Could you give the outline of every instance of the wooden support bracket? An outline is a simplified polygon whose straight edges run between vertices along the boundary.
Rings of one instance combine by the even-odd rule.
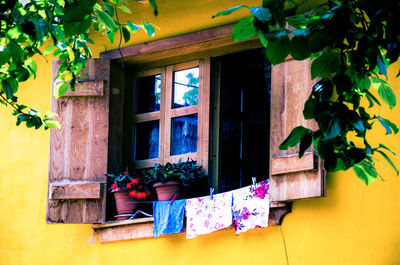
[[[105,80],[85,80],[77,82],[81,84],[76,85],[76,91],[73,92],[69,90],[61,97],[72,97],[99,96],[103,96],[105,95],[104,90],[105,84]]]
[[[298,154],[290,155],[285,156],[273,157],[271,163],[271,174],[276,175],[290,173],[314,170],[318,169],[318,159],[317,155],[313,152],[308,152],[300,159],[298,158]]]
[[[50,199],[99,199],[103,198],[104,183],[97,182],[99,183],[82,183],[56,184],[54,183],[50,184],[50,191],[49,193]]]

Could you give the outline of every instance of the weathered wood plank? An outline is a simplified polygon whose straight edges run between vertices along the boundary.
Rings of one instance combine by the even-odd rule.
[[[104,183],[80,183],[60,184],[50,183],[50,199],[101,199],[104,195],[103,193]]]
[[[215,40],[227,38],[231,39],[231,35],[234,24],[223,26],[214,28],[181,35],[177,37],[173,37],[154,41],[127,47],[122,47],[119,53],[118,49],[102,52],[101,54],[101,58],[118,59],[122,56],[120,54],[121,52],[124,58],[128,57],[137,56],[143,56],[144,54],[153,53],[156,51],[160,52],[161,51],[175,49],[190,46],[190,44],[197,44],[207,42],[207,40]]]
[[[80,81],[78,85],[76,86],[76,90],[73,92],[69,90],[61,97],[72,97],[93,96],[104,96],[104,94],[105,80],[82,80],[84,81]]]
[[[302,159],[298,158],[298,154],[296,154],[285,156],[273,157],[271,163],[271,175],[277,175],[281,174],[305,171],[314,170],[318,168],[318,158],[313,152],[305,153]]]
[[[88,62],[87,67],[90,80],[99,79],[103,85],[104,96],[64,97],[56,100],[52,96],[52,111],[58,113],[62,129],[50,131],[50,150],[47,218],[47,223],[90,223],[103,221],[105,216],[105,196],[100,196],[101,199],[76,200],[72,199],[50,199],[54,191],[51,187],[60,183],[71,184],[75,182],[106,182],[105,174],[107,170],[109,114],[109,89],[110,67],[109,60],[95,59]],[[53,78],[60,63],[54,60],[53,65]],[[102,184],[100,193],[105,194],[106,187]],[[74,197],[77,191],[68,190],[74,195],[68,195]]]
[[[123,225],[112,226],[96,225],[92,226],[96,234],[99,238],[101,243],[132,239],[147,238],[153,237],[154,225],[154,218],[142,218],[147,219],[140,222],[123,223]],[[101,227],[104,226],[105,228]]]
[[[287,201],[306,198],[324,196],[325,194],[325,178],[321,162],[319,162],[318,170],[297,172],[277,175],[276,171],[276,157],[291,156],[299,153],[298,147],[289,148],[288,150],[279,150],[279,145],[289,134],[294,127],[301,125],[312,129],[317,127],[314,122],[304,120],[302,112],[304,104],[308,97],[314,83],[311,79],[310,68],[311,60],[300,61],[288,60],[276,66],[273,66],[271,72],[271,112],[270,153],[271,157],[270,172],[270,189],[271,201]],[[293,171],[292,165],[287,163],[287,171]],[[281,173],[286,169],[280,168]],[[298,163],[303,163],[303,159],[301,159]],[[308,160],[304,160],[304,162],[310,164]],[[315,160],[312,165],[315,165]]]

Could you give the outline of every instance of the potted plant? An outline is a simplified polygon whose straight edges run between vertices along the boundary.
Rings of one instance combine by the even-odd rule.
[[[158,200],[170,200],[175,197],[177,199],[182,198],[182,186],[189,187],[200,180],[205,178],[206,176],[205,172],[202,167],[196,164],[196,161],[188,159],[187,161],[183,162],[180,160],[176,163],[155,164],[154,168],[148,169],[143,171],[143,174],[146,184],[151,185],[156,189]]]
[[[147,186],[143,183],[143,179],[139,175],[135,173],[131,176],[127,170],[117,174],[105,174],[108,178],[110,185],[110,189],[113,193],[115,198],[118,215],[116,216],[117,220],[121,220],[128,219],[131,215],[137,208],[137,200],[143,200],[150,196],[150,191]]]

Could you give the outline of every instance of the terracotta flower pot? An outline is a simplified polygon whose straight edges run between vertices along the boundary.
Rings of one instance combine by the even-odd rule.
[[[126,189],[122,189],[117,191],[113,191],[116,203],[116,207],[117,209],[118,215],[125,214],[132,214],[137,207],[137,201],[136,199],[129,196],[129,191]]]
[[[175,181],[170,181],[165,183],[159,182],[154,184],[153,186],[156,190],[158,199],[159,201],[170,200],[175,196],[175,193],[177,195],[175,199],[179,199],[182,197],[179,182]]]

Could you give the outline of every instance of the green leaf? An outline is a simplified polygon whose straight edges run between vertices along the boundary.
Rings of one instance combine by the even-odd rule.
[[[223,11],[221,11],[211,17],[214,18],[219,16],[223,16],[228,15],[240,9],[245,8],[249,8],[248,6],[244,5],[238,5],[240,6],[236,6]]]
[[[129,8],[123,5],[118,6],[116,7],[118,8],[125,12],[126,13],[131,14],[132,13]]]
[[[295,16],[291,16],[287,18],[287,21],[289,25],[293,27],[298,29],[301,28],[305,28],[303,27],[307,26],[308,18],[304,15],[297,15]]]
[[[353,166],[353,169],[358,178],[359,178],[364,181],[366,185],[368,185],[374,181],[376,180],[377,174],[370,174],[368,170],[368,172],[366,171],[364,166],[361,166],[362,162],[365,162],[363,161]]]
[[[235,25],[235,26],[232,32],[232,40],[237,41],[242,41],[253,37],[257,34],[257,30],[255,26],[254,27],[254,22],[255,18],[253,17],[246,17],[242,19]]]
[[[344,117],[350,125],[354,127],[356,131],[363,134],[363,132],[364,134],[366,129],[361,118],[358,114],[357,112],[349,110],[345,115],[345,117]]]
[[[152,24],[147,22],[148,23],[142,23],[143,27],[143,30],[147,33],[149,37],[153,36],[155,32],[155,29]]]
[[[377,103],[380,107],[381,105],[379,101],[378,101],[376,97],[367,90],[363,91],[365,92],[365,95],[370,104],[369,107],[369,108],[373,106],[373,102]]]
[[[310,52],[308,42],[306,38],[302,36],[296,36],[291,39],[289,47],[290,49],[290,54],[292,55],[293,59],[300,61],[306,59],[310,56],[311,50]]]
[[[48,55],[49,54],[53,51],[56,46],[52,44],[51,44],[49,45],[48,45],[44,51],[44,55]]]
[[[115,38],[115,33],[113,32],[108,32],[106,35],[110,42],[113,43]]]
[[[263,33],[264,32],[259,31],[258,33],[259,39],[262,45],[265,47],[268,45],[268,41],[265,37]]]
[[[384,152],[380,150],[376,150],[376,152],[380,153],[391,166],[395,171],[398,176],[399,174],[399,172],[395,165],[389,157]]]
[[[50,119],[44,121],[45,125],[49,128],[54,128],[61,129],[61,125],[58,121]]]
[[[77,21],[66,23],[64,23],[64,32],[66,36],[72,36],[82,34],[87,32],[88,31],[91,24],[91,20],[90,18],[79,21]]]
[[[379,116],[377,118],[378,120],[386,130],[386,135],[391,134],[393,130],[394,134],[397,134],[399,130],[397,126],[393,123],[390,121]]]
[[[56,85],[56,89],[54,91],[54,97],[57,99],[64,95],[68,90],[70,85],[69,84],[68,82],[61,82]]]
[[[379,78],[373,77],[372,78],[372,82],[373,86],[377,91],[382,100],[392,109],[396,104],[396,97],[392,89],[387,82]]]
[[[284,61],[288,55],[290,50],[290,42],[289,37],[285,36],[276,40],[271,40],[268,44],[267,48],[266,49],[266,53],[268,58],[273,65],[276,65]]]
[[[333,112],[329,111],[324,111],[316,118],[320,129],[324,137],[329,140],[334,138],[339,135],[341,131],[340,124],[340,119]]]
[[[37,66],[36,62],[34,60],[30,59],[26,60],[24,64],[29,70],[32,75],[34,75],[34,78],[36,78]]]
[[[25,54],[24,50],[13,40],[11,40],[7,47],[10,50],[12,59],[15,64],[16,62],[16,64],[20,62],[22,58]]]
[[[305,103],[303,111],[303,115],[306,120],[312,119],[314,118],[314,114],[315,106],[317,102],[311,97],[309,97]]]
[[[126,27],[122,27],[122,31],[123,37],[125,42],[128,42],[130,39],[130,33],[128,29]]]
[[[312,142],[312,131],[308,131],[301,139],[300,143],[299,154],[299,158],[302,158],[305,152],[310,146]]]
[[[11,53],[9,49],[5,49],[1,52],[0,53],[0,66],[4,65],[4,64],[8,63],[11,58]]]
[[[158,14],[158,9],[156,3],[156,1],[154,0],[149,0],[149,1],[152,6],[154,10],[154,15],[157,16]]]
[[[110,16],[114,16],[114,9],[113,5],[112,5],[106,1],[103,1],[102,3],[105,9],[110,15]]]
[[[384,75],[387,77],[387,72],[385,62],[384,64],[383,59],[381,55],[379,54],[378,53],[377,60],[377,65],[379,70],[379,74]]]
[[[325,77],[333,73],[335,73],[339,70],[340,64],[339,54],[335,52],[330,52],[323,54],[314,60],[311,66],[311,71],[312,79],[319,77]]]
[[[271,20],[272,16],[271,12],[270,12],[269,8],[264,8],[266,7],[257,6],[259,7],[250,7],[250,11],[254,17],[263,22],[266,22]]]
[[[396,156],[396,152],[395,154],[393,151],[383,144],[379,144],[379,148],[382,148],[389,151],[390,152],[395,156]]]
[[[294,128],[286,139],[280,144],[279,149],[280,150],[286,150],[290,147],[293,147],[297,145],[301,140],[303,136],[310,132],[311,132],[311,130],[302,126],[297,126],[299,127]]]
[[[370,88],[371,84],[371,82],[368,76],[364,76],[364,78],[360,79],[357,80],[357,84],[360,89],[364,90],[368,90]]]
[[[132,23],[133,22],[127,21],[127,25],[131,31],[135,32],[141,29],[142,27],[141,25],[137,25]]]
[[[2,90],[5,92],[7,99],[11,99],[13,96],[13,90],[7,79],[6,80],[2,80]]]
[[[118,30],[118,27],[114,20],[107,12],[100,10],[95,10],[97,17],[101,24],[105,26],[106,28],[112,32],[114,32]]]
[[[99,22],[96,20],[94,20],[93,23],[93,28],[95,32],[99,32],[100,30]]]
[[[45,112],[44,115],[45,120],[46,119],[54,117],[56,117],[59,115],[57,113],[51,112]]]

